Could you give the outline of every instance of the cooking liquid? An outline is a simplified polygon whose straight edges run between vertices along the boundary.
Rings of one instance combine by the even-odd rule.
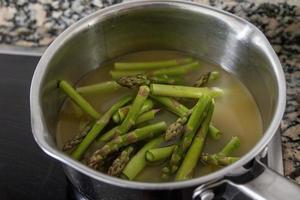
[[[227,72],[217,65],[202,59],[197,59],[200,63],[200,67],[186,75],[184,79],[184,85],[192,85],[199,77],[203,73],[214,70],[219,71],[220,75],[219,79],[208,84],[207,87],[214,86],[222,88],[225,92],[222,96],[215,99],[215,108],[212,121],[213,125],[219,129],[223,134],[220,140],[217,141],[213,140],[208,136],[204,147],[203,152],[208,153],[218,153],[226,143],[230,140],[232,136],[239,136],[241,143],[240,147],[229,156],[242,156],[248,152],[258,141],[262,135],[262,120],[257,106],[253,98],[245,86],[233,75]],[[184,57],[187,55],[173,51],[144,51],[123,56],[110,62],[102,63],[100,67],[88,73],[78,81],[77,86],[83,86],[107,81],[112,79],[109,72],[113,67],[113,63],[118,61],[127,62],[135,62],[164,60]],[[74,137],[85,125],[89,119],[75,104],[67,99],[61,109],[57,130],[57,144],[60,149],[64,143]],[[103,113],[109,109],[113,102],[115,102],[121,97],[134,91],[123,88],[115,92],[104,94],[87,95],[85,97],[94,107],[98,112]],[[161,182],[161,169],[164,163],[147,166],[139,175],[135,180],[146,182]],[[219,167],[215,167],[208,165],[203,165],[200,161],[194,172],[194,177],[201,176],[210,173],[219,169]],[[179,117],[165,110],[161,110],[154,121],[165,121],[169,124],[175,121]],[[192,99],[187,100],[178,100],[191,109],[196,101]],[[91,151],[86,154],[89,155]]]

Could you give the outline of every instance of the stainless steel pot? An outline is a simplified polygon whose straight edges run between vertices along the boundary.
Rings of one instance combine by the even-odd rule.
[[[128,3],[124,3],[101,10],[77,22],[65,31],[51,44],[42,57],[37,67],[32,80],[30,99],[32,126],[33,133],[37,142],[45,152],[63,163],[67,175],[73,184],[82,192],[94,199],[186,199],[196,198],[209,199],[214,196],[214,191],[220,192],[224,186],[242,191],[245,195],[255,199],[298,199],[300,188],[266,167],[256,158],[272,138],[278,128],[285,109],[285,97],[286,93],[284,76],[281,65],[275,53],[265,37],[256,27],[244,20],[226,12],[197,4],[179,1],[136,1]],[[207,58],[220,65],[237,76],[247,87],[254,97],[260,110],[263,121],[264,134],[260,141],[244,156],[237,162],[223,169],[205,176],[186,181],[165,183],[152,183],[134,182],[118,179],[93,170],[69,157],[56,147],[55,136],[57,118],[64,96],[57,88],[56,84],[58,79],[65,79],[73,83],[77,81],[82,75],[96,67],[102,62],[128,53],[150,49],[162,49],[182,51],[200,57]]]

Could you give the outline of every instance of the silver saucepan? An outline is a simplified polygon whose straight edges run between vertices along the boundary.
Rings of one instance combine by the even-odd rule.
[[[209,7],[193,3],[180,1],[135,1],[128,3],[124,3],[101,10],[75,23],[60,35],[50,46],[43,55],[35,71],[32,81],[30,99],[32,129],[36,141],[45,152],[63,163],[66,174],[74,186],[80,191],[92,199],[190,199],[194,198],[207,199],[212,199],[216,194],[220,194],[225,187],[233,189],[253,199],[299,199],[300,189],[294,184],[265,166],[259,159],[260,154],[274,135],[278,128],[284,112],[286,91],[284,74],[278,58],[266,38],[256,27],[244,20],[226,12]],[[58,114],[65,96],[57,88],[57,79],[64,79],[74,84],[83,75],[96,67],[102,62],[128,53],[153,49],[177,50],[208,59],[220,65],[238,77],[247,87],[255,99],[260,111],[263,120],[264,134],[255,146],[237,162],[216,172],[201,177],[179,182],[157,183],[134,182],[115,178],[96,171],[74,160],[57,148],[56,143],[56,129]]]

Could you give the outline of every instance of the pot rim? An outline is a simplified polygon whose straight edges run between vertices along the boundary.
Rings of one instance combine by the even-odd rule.
[[[100,10],[80,20],[72,25],[57,37],[47,49],[41,58],[34,73],[30,90],[30,101],[31,121],[32,131],[36,142],[45,153],[67,165],[88,176],[99,181],[118,186],[127,188],[138,189],[159,190],[166,189],[175,189],[196,186],[214,180],[220,179],[232,172],[236,169],[244,165],[262,151],[272,138],[278,128],[285,110],[286,94],[285,77],[279,60],[273,49],[264,35],[259,29],[247,21],[230,13],[208,6],[197,3],[178,0],[168,0],[164,1],[156,0],[139,0],[119,4]],[[265,47],[265,52],[272,63],[273,68],[278,86],[278,99],[272,121],[266,130],[263,136],[253,148],[239,160],[231,165],[210,174],[188,180],[175,182],[155,183],[140,182],[124,180],[110,176],[92,169],[79,162],[74,160],[70,157],[59,150],[53,147],[48,143],[56,144],[49,136],[50,135],[45,122],[41,107],[41,86],[44,79],[44,75],[47,70],[47,66],[58,49],[69,39],[71,34],[75,34],[112,15],[117,12],[135,7],[145,7],[154,5],[158,6],[167,6],[195,11],[201,11],[212,12],[216,14],[228,16],[243,24],[245,24],[256,31],[264,41],[262,42]]]

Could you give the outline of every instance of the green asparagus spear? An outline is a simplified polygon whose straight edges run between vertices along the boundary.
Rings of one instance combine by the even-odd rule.
[[[204,87],[204,88],[191,87],[187,86],[170,85],[158,84],[150,84],[150,88],[151,92],[152,95],[163,96],[177,97],[192,98],[198,98],[205,94],[211,96],[211,97],[215,97],[219,96],[223,94],[223,90],[219,88],[215,87],[209,88]]]
[[[124,87],[131,88],[136,88],[142,85],[150,85],[150,83],[170,84],[173,84],[181,82],[181,79],[173,77],[171,77],[167,75],[154,76],[150,76],[145,74],[135,74],[131,76],[123,76],[118,79],[117,80],[116,82],[120,85]]]
[[[123,122],[123,121],[125,118],[131,106],[132,105],[129,105],[125,106],[121,108],[116,112],[114,113],[112,118],[114,122],[118,124],[122,122]],[[145,104],[148,99],[147,99],[141,109],[142,110]]]
[[[75,90],[79,93],[83,95],[86,95],[101,94],[113,92],[121,88],[121,87],[117,82],[113,81],[109,81],[105,82],[96,84],[79,87]]]
[[[162,137],[157,137],[159,138],[156,138],[147,143],[144,147],[140,149],[136,155],[132,158],[126,166],[122,173],[121,177],[125,179],[132,180],[143,170],[147,163],[145,157],[146,152],[150,149],[158,147],[164,141]]]
[[[123,150],[118,157],[114,160],[112,164],[109,168],[108,170],[108,174],[112,176],[119,176],[122,172],[125,167],[129,161],[130,159],[130,157],[134,149],[132,146],[129,146]]]
[[[70,140],[64,145],[63,150],[64,151],[68,151],[72,149],[81,143],[81,142],[88,133],[89,131],[92,127],[92,122],[85,127],[83,131],[76,135],[74,138]],[[154,119],[156,114],[161,110],[159,109],[154,109],[147,112],[143,113],[139,116],[138,117],[136,121],[136,125],[138,125],[150,120]],[[108,135],[104,134],[104,135],[100,137],[98,141],[97,141],[99,145],[107,141],[112,138],[110,138],[105,140],[103,140],[109,136],[109,134]],[[107,133],[109,133],[109,132],[113,133],[113,131],[111,131],[116,129],[112,129],[112,130]],[[115,128],[117,128],[116,126]]]
[[[215,154],[211,155],[207,154],[202,154],[201,159],[204,163],[206,163],[217,166],[226,166],[231,164],[237,161],[238,159],[239,161],[239,157],[233,157],[223,156]]]
[[[175,179],[178,180],[183,180],[187,179],[191,177],[195,167],[196,167],[199,157],[200,156],[203,149],[206,138],[208,132],[209,126],[213,113],[214,108],[214,104],[212,103],[209,107],[209,109],[207,115],[204,120],[199,130],[195,136],[190,146],[176,175]]]
[[[154,118],[157,112],[159,112],[159,109],[152,110],[148,112],[143,112],[153,107],[153,103],[152,101],[147,99],[142,108],[140,112],[142,113],[138,118],[136,122],[136,124],[140,124],[146,121],[148,121]],[[81,143],[81,142],[87,134],[90,129],[91,129],[92,125],[93,124],[89,124],[89,126],[85,127],[85,128],[82,132],[78,134],[72,139],[65,144],[63,148],[63,151],[68,151],[72,149]],[[116,112],[114,114],[112,118],[116,122],[118,120],[120,122],[119,115],[116,115],[119,111],[121,115],[127,114],[129,108],[130,107],[126,106],[122,108],[121,108]],[[105,138],[107,135],[108,134],[104,134],[102,138],[101,136],[100,139],[105,139]],[[108,139],[100,142],[98,143],[104,143],[102,142],[108,141]],[[122,116],[122,121],[124,120],[125,116]],[[109,139],[111,139],[112,135],[110,134],[108,136],[110,135]],[[112,129],[110,132],[111,133],[112,131],[113,130],[115,131],[116,129]],[[117,120],[115,118],[113,117],[118,116]],[[122,110],[121,113],[120,110],[121,110]]]
[[[212,100],[209,96],[203,95],[205,96],[201,97],[195,106],[191,115],[187,123],[185,128],[184,137],[181,144],[182,148],[185,149],[189,148],[189,147],[192,142],[193,138],[195,134],[205,117],[209,111],[210,105],[212,104]]]
[[[110,119],[113,113],[121,107],[126,104],[133,99],[132,98],[131,96],[126,96],[122,98],[112,106],[111,107],[93,126],[86,136],[85,136],[83,140],[75,150],[76,151],[73,151],[71,155],[73,159],[79,160],[84,153],[90,145],[95,139],[99,134],[104,127],[106,126]]]
[[[135,76],[139,74],[145,74],[148,76],[158,76],[165,75],[172,76],[183,75],[199,67],[199,62],[196,61],[194,62],[183,65],[171,67],[164,69],[158,69],[151,71],[145,71],[141,70],[137,71],[133,71],[115,70],[111,70],[110,73],[113,78],[116,79],[123,77],[131,76]]]
[[[149,149],[146,153],[146,160],[150,162],[154,162],[163,160],[171,156],[172,153],[174,149],[175,145],[171,145],[169,146],[158,148]]]
[[[115,69],[120,70],[145,70],[161,68],[170,67],[177,65],[179,65],[189,63],[193,61],[193,59],[191,58],[180,58],[182,59],[163,60],[159,61],[141,62],[116,62],[115,65]]]
[[[162,75],[158,76],[150,76],[149,79],[151,83],[168,84],[178,84],[182,83],[182,80],[183,78],[179,76],[171,76],[165,75]]]
[[[142,114],[138,117],[136,121],[136,125],[138,125],[144,122],[148,121],[152,119],[154,119],[155,115],[161,110],[159,109],[155,109],[151,110]],[[116,136],[115,133],[119,126],[117,126],[115,127],[101,136],[97,141],[97,146],[102,146],[100,145],[110,140]]]
[[[235,150],[240,146],[240,140],[237,136],[233,136],[231,139],[219,153],[217,153],[217,155],[222,156],[228,156]]]
[[[153,109],[140,115],[136,120],[136,125],[137,125],[150,120],[155,118],[155,115],[162,109]]]
[[[212,125],[209,126],[208,134],[210,137],[211,138],[215,140],[219,140],[221,138],[222,134],[219,129],[218,129]]]
[[[180,145],[173,151],[170,162],[169,163],[169,170],[171,173],[175,173],[178,169],[179,165],[180,165],[183,158],[183,156],[191,144],[194,136],[199,127],[207,113],[209,106],[210,105],[212,101],[210,97],[206,95],[202,95],[199,99],[197,103],[194,107],[193,111],[185,127],[183,138],[181,141]]]
[[[202,87],[204,86],[211,81],[213,81],[219,78],[219,76],[220,76],[218,71],[211,71],[213,72],[209,72],[200,76],[200,77],[196,82],[194,85],[194,87]]]
[[[187,116],[190,111],[189,109],[174,99],[169,97],[165,97],[159,96],[150,95],[150,99],[151,98],[160,104],[166,107],[168,110],[181,117],[183,117]]]
[[[195,61],[196,62],[189,63],[184,65],[176,66],[168,68],[158,69],[153,71],[146,73],[152,76],[167,75],[174,76],[179,75],[183,75],[199,67],[199,62]]]
[[[225,166],[232,163],[233,162],[234,162],[239,158],[233,157],[228,157],[230,154],[240,146],[240,141],[238,137],[237,136],[233,136],[230,141],[225,145],[221,151],[215,154],[209,155],[205,154],[201,156],[202,161],[203,161],[210,164],[217,165]]]
[[[89,166],[95,169],[98,169],[104,159],[110,154],[120,149],[120,148],[139,141],[149,138],[151,138],[166,130],[167,126],[165,122],[161,122],[153,124],[140,128],[136,129],[132,131],[127,134],[120,136],[117,137],[107,143],[102,147],[94,152],[88,161],[88,166]]]
[[[115,112],[113,116],[113,120],[115,123],[119,123],[123,122],[127,114],[130,109],[131,105],[129,105],[124,107],[123,107],[119,109],[116,113]],[[146,99],[141,109],[138,114],[139,115],[140,115],[148,111],[153,108],[154,104],[152,100],[148,99]]]
[[[125,134],[130,128],[134,126],[139,113],[149,94],[149,88],[146,86],[140,86],[139,89],[138,93],[132,104],[132,105],[127,114],[124,120],[119,127],[114,130],[113,136],[117,136]]]
[[[97,119],[100,117],[100,114],[93,108],[91,104],[84,99],[81,95],[77,93],[75,89],[67,82],[63,80],[59,81],[59,88],[63,90],[80,108],[92,117],[92,118]]]
[[[172,140],[173,139],[178,136],[182,136],[181,135],[183,131],[184,126],[188,119],[188,117],[183,117],[179,118],[173,123],[169,125],[165,133],[165,140],[168,141]]]
[[[87,134],[88,134],[91,129],[93,124],[91,123],[89,123],[84,129],[83,131],[76,135],[74,135],[76,136],[64,144],[63,149],[63,151],[68,151],[72,149],[82,142],[82,141]]]
[[[139,74],[145,74],[145,71],[132,71],[116,70],[111,70],[110,72],[110,76],[111,75],[114,80],[115,78],[115,80],[120,78],[123,77],[131,76],[135,76]]]
[[[192,111],[188,109],[188,108],[181,104],[177,101],[176,100],[169,97],[162,97],[158,96],[150,95],[150,98],[154,99],[156,101],[160,104],[164,106],[169,110],[180,117],[184,117],[184,118],[190,114],[188,113]],[[222,136],[222,135],[219,129],[218,129],[212,125],[210,125],[209,130],[209,134],[212,139],[217,140]],[[178,130],[177,135],[174,131],[174,136],[179,135],[180,135],[180,129],[175,129]],[[166,136],[165,140],[169,140],[172,138],[167,136]],[[179,124],[175,124],[172,126],[179,126]],[[167,130],[168,132],[168,129]]]

